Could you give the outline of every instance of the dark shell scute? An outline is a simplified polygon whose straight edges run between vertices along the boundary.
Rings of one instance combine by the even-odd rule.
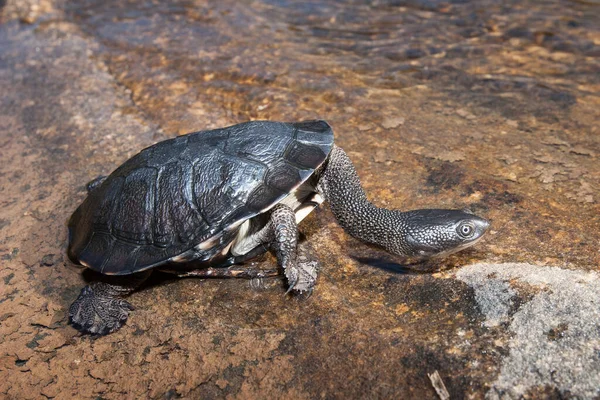
[[[331,129],[328,124],[323,121],[310,121],[303,123],[297,123],[293,125],[297,128],[295,139],[298,141],[308,145],[319,145],[327,147],[331,145],[331,136],[324,134]]]
[[[155,264],[161,261],[165,261],[172,256],[172,252],[168,251],[168,248],[164,248],[149,246],[141,246],[135,256],[135,264],[128,264],[122,261],[119,265],[115,265],[111,270],[110,274],[126,274],[136,272],[145,269],[147,266]],[[107,269],[103,273],[109,273]],[[178,251],[179,255],[182,251]]]
[[[226,144],[226,139],[228,135],[222,133],[217,134],[210,131],[211,135],[208,136],[206,142],[197,139],[203,137],[202,133],[191,134],[189,137],[188,144],[184,150],[179,155],[179,159],[183,160],[192,164],[196,163],[198,160],[209,156],[216,151],[222,152]]]
[[[110,254],[115,239],[108,233],[98,232],[94,232],[86,246],[79,253],[77,257],[82,264],[92,267],[99,271],[106,258],[106,254]]]
[[[268,124],[262,124],[258,122],[250,124],[241,131],[235,137],[228,140],[224,152],[230,155],[248,159],[268,165],[272,164],[279,159],[292,140],[294,130],[287,124],[280,123],[275,126]],[[268,128],[264,135],[258,135],[248,134],[258,127]],[[278,140],[273,140],[275,134]]]
[[[283,192],[289,192],[301,179],[299,169],[283,161],[280,161],[270,168],[266,178],[266,184],[271,187]]]
[[[129,241],[140,244],[145,244],[152,243],[152,230],[154,215],[154,199],[157,170],[153,168],[139,168],[128,175],[122,188],[118,196],[115,197],[115,202],[111,219],[111,230],[118,239]]]
[[[160,143],[161,145],[153,148],[152,156],[147,161],[146,166],[159,168],[166,164],[174,162],[178,160],[180,154],[187,148],[188,142],[188,138],[184,136],[173,138]]]
[[[226,129],[217,129],[205,131],[200,131],[187,134],[182,137],[188,137],[188,145],[193,146],[194,144],[198,144],[202,147],[208,149],[218,149],[222,150],[225,148],[228,139],[230,135],[230,130]]]
[[[267,209],[273,203],[272,199],[274,198],[277,199],[282,197],[286,194],[284,192],[276,189],[267,185],[262,184],[254,189],[249,196],[246,204],[248,208],[256,213],[259,213]]]
[[[177,163],[173,162],[164,166],[160,171],[157,181],[155,208],[154,241],[155,246],[165,247],[177,241],[188,243],[194,239],[194,234],[199,230],[206,230],[209,226],[194,203],[193,182],[191,174],[192,166],[183,162]]]
[[[290,124],[299,131],[303,131],[313,133],[317,133],[321,135],[319,136],[327,139],[328,135],[322,135],[331,131],[330,125],[326,122],[322,120],[315,120],[311,121],[303,121]]]
[[[139,246],[120,240],[113,241],[111,250],[107,255],[103,264],[100,272],[108,274],[114,273],[118,271],[123,271],[135,268],[137,257],[137,251],[139,250]]]
[[[233,210],[244,205],[251,190],[263,180],[267,167],[261,164],[240,158],[232,157],[215,149],[211,154],[201,159],[193,167],[194,185],[194,193],[197,206],[204,216],[209,224],[213,225],[217,224]]]
[[[110,174],[109,178],[118,177],[126,177],[134,171],[141,167],[146,167],[148,163],[148,159],[153,155],[154,149],[156,146],[151,146],[143,150],[129,159],[117,168],[114,172]],[[106,184],[109,180],[108,178],[104,183]],[[162,144],[163,142],[159,143]]]
[[[115,202],[115,198],[120,192],[125,181],[125,178],[121,177],[117,177],[109,181],[107,181],[90,194],[90,197],[97,198],[99,203],[93,214],[94,222],[97,229],[109,231],[109,224]]]
[[[320,147],[297,142],[293,142],[289,148],[285,155],[285,159],[290,163],[304,169],[312,168],[313,169],[321,163],[325,159],[326,155]]]

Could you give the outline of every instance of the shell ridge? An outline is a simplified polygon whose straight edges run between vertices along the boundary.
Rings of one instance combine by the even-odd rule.
[[[115,198],[120,196],[123,189],[125,178],[121,176],[115,177],[120,181],[121,181],[118,189],[115,194],[114,192],[112,198],[110,201],[110,207],[109,216],[107,220],[107,227],[110,233],[112,234],[113,230],[113,224],[115,212],[116,204]]]
[[[160,167],[156,175],[155,180],[155,186],[156,194],[154,197],[154,207],[153,211],[154,219],[154,225],[152,226],[153,238],[152,244],[155,245],[155,237],[154,232],[158,223],[159,219],[158,214],[161,210],[159,206],[160,198],[159,196],[161,188],[160,183],[160,179],[166,168],[167,164]]]

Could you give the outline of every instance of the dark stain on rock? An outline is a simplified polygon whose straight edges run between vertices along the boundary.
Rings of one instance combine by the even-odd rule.
[[[53,254],[47,254],[43,256],[40,262],[40,265],[43,266],[53,266],[57,261],[57,255]]]
[[[132,335],[137,336],[141,336],[145,334],[146,332],[146,331],[138,326],[132,333]]]
[[[182,397],[177,391],[176,389],[171,389],[165,393],[162,397],[162,398],[166,400],[177,399]]]
[[[3,254],[0,258],[3,260],[8,261],[13,260],[19,253],[19,249],[17,248],[13,248],[11,252],[7,254]]]
[[[508,30],[503,37],[508,38],[519,38],[532,39],[533,35],[531,31],[527,27],[523,27],[519,26]]]
[[[390,308],[398,304],[408,304],[411,308],[418,309],[425,308],[434,315],[441,309],[445,309],[445,313],[449,315],[456,315],[462,313],[469,320],[475,320],[482,319],[482,315],[477,309],[473,290],[467,285],[461,282],[447,279],[441,279],[433,277],[432,275],[425,274],[423,275],[396,275],[387,279],[385,284],[386,302]]]
[[[508,312],[509,320],[512,320],[512,316],[520,310],[525,304],[529,302],[538,294],[545,289],[528,284],[518,280],[514,279],[509,282],[510,286],[517,294],[511,298],[510,304]]]
[[[399,363],[406,369],[410,369],[417,368],[431,373],[438,371],[450,395],[450,398],[461,398],[464,394],[463,388],[470,383],[472,384],[475,382],[470,382],[463,376],[456,375],[452,371],[465,369],[468,360],[461,357],[453,357],[439,352],[434,347],[416,346],[413,350],[410,355],[400,358]],[[408,382],[409,384],[421,387],[431,384],[428,376],[419,376]],[[475,383],[478,387],[480,384]]]
[[[27,364],[28,360],[17,359],[16,361],[15,359],[15,364],[18,368],[19,367],[23,366]]]
[[[534,115],[538,120],[550,123],[556,123],[560,120],[557,114],[563,114],[572,106],[577,103],[576,96],[567,90],[533,81],[502,78],[482,78],[478,76],[473,76],[462,71],[454,70],[445,75],[443,79],[448,81],[447,91],[459,101],[468,103],[472,106],[474,101],[476,105],[495,111],[508,119],[520,120],[530,115]],[[510,94],[518,93],[518,96],[506,96],[506,92]]]
[[[568,330],[568,324],[564,323],[560,323],[555,327],[550,329],[547,333],[548,340],[552,341],[556,341],[559,340],[564,337],[564,333]]]
[[[5,285],[8,285],[12,279],[13,279],[15,275],[14,273],[11,273],[9,274],[3,278]]]
[[[519,204],[523,201],[523,196],[519,194],[511,192],[507,190],[495,190],[497,189],[486,187],[488,188],[480,188],[485,193],[481,200],[477,203],[487,208],[496,209],[500,207],[507,206],[513,207]],[[473,187],[470,189],[473,190]]]
[[[203,382],[190,392],[189,395],[190,398],[203,399],[219,399],[224,397],[224,391],[212,381]]]
[[[232,365],[226,368],[222,371],[221,376],[227,383],[227,386],[223,389],[227,393],[237,393],[244,382],[244,377],[246,369],[245,364],[247,363],[243,363],[240,365],[234,366]]]
[[[2,315],[0,315],[0,322],[2,322],[15,315],[15,313],[11,313],[13,312],[9,313],[6,313]]]
[[[48,336],[50,335],[47,333],[37,333],[32,340],[26,344],[26,348],[27,347],[31,349],[34,349],[40,346],[38,342]]]
[[[18,289],[14,289],[14,290],[6,294],[4,297],[0,298],[0,303],[2,303],[9,300],[14,300],[15,296],[19,293],[19,290]]]
[[[552,236],[547,230],[537,229],[534,232],[535,236],[537,237],[541,244],[549,241],[552,240]]]
[[[426,180],[426,184],[433,193],[437,193],[441,190],[446,190],[454,188],[456,186],[460,185],[464,177],[464,173],[461,167],[455,164],[456,163],[432,161],[428,166],[428,170],[429,174]]]
[[[561,400],[578,399],[582,396],[577,396],[573,394],[570,390],[560,389],[550,384],[530,389],[520,398],[527,399],[534,399],[557,400]],[[502,395],[506,393],[500,391],[496,391],[502,399]],[[551,379],[554,381],[556,378],[552,374]]]
[[[77,297],[82,289],[82,287],[78,285],[70,285],[68,286],[63,286],[56,292],[54,294],[59,296],[58,298],[59,302],[63,305],[64,309],[68,309],[70,305]]]

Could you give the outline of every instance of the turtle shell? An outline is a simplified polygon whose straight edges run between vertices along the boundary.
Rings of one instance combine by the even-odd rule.
[[[74,261],[102,273],[119,275],[130,274],[163,264],[195,247],[225,245],[219,238],[232,237],[231,233],[244,221],[270,209],[310,177],[326,159],[333,145],[333,131],[325,121],[290,123],[263,121],[253,121],[220,129],[196,132],[160,142],[143,150],[120,166],[100,185],[92,190],[70,218],[68,256]]]

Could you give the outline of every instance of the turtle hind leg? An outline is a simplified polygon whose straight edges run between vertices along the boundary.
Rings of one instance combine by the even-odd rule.
[[[126,321],[130,312],[134,308],[122,298],[127,296],[142,284],[150,274],[150,271],[122,277],[114,277],[110,282],[106,281],[94,282],[82,289],[78,297],[69,308],[69,323],[82,333],[97,335],[105,335],[119,329]]]

